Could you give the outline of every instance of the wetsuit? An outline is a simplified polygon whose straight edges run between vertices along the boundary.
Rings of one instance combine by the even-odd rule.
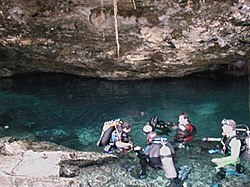
[[[194,134],[196,133],[196,129],[195,125],[191,124],[186,124],[188,125],[182,125],[184,128],[184,130],[182,130],[179,128],[178,127],[178,131],[175,136],[174,139],[175,142],[186,142],[190,141],[194,139]]]
[[[161,144],[161,137],[157,136],[158,137],[155,137],[151,144],[150,142],[146,148],[145,148],[143,152],[138,152],[137,155],[140,160],[141,169],[141,173],[142,175],[146,175],[146,169],[148,165],[153,168],[159,169],[163,169],[166,177],[169,178],[176,178],[177,175],[174,163],[174,159],[175,155],[174,149],[170,143],[168,142],[162,142]]]

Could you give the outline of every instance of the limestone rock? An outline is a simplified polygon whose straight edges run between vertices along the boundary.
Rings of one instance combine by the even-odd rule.
[[[107,187],[133,186],[144,187],[148,186],[155,187],[169,186],[171,181],[165,178],[163,170],[155,169],[147,167],[147,178],[142,180],[138,178],[140,167],[138,158],[132,153],[125,155],[121,155],[118,157],[114,155],[95,152],[83,152],[71,150],[57,145],[46,142],[30,142],[22,140],[16,140],[9,137],[0,139],[1,144],[8,144],[12,146],[20,145],[22,152],[17,152],[10,155],[0,154],[0,174],[1,186],[16,187],[36,186],[37,187],[80,187],[84,186]],[[177,169],[184,165],[187,165],[193,168],[184,183],[187,186],[198,187],[200,186],[209,187],[214,184],[214,178],[216,174],[215,168],[210,164],[211,156],[207,152],[208,147],[198,148],[201,142],[196,143],[188,149],[179,149],[177,153],[178,155]],[[249,170],[245,170],[244,177],[240,176],[226,176],[225,180],[220,181],[222,186],[234,186],[245,187],[249,182]],[[246,162],[245,167],[249,168],[249,162]]]
[[[9,76],[19,73],[40,72],[51,72],[64,73],[87,77],[99,77],[109,79],[141,79],[163,77],[182,77],[196,72],[211,71],[217,71],[239,75],[246,75],[246,66],[249,60],[250,46],[249,31],[250,15],[249,17],[250,4],[249,0],[239,1],[224,0],[202,1],[182,1],[172,0],[166,1],[152,0],[136,1],[118,0],[118,29],[120,49],[120,59],[117,58],[117,45],[114,27],[113,0],[105,0],[102,5],[100,0],[83,1],[79,0],[31,0],[27,1],[17,0],[1,0],[0,5],[0,77]],[[244,67],[235,69],[235,63],[240,60],[244,62]]]
[[[4,143],[0,150],[2,154],[8,155],[12,155],[19,154],[23,153],[24,151],[21,145],[17,142],[13,142],[11,143]]]
[[[2,154],[0,156],[0,172],[1,186],[9,186],[7,187],[22,186],[80,186],[80,178],[71,178],[79,175],[81,168],[85,167],[87,162],[88,166],[107,162],[116,158],[115,156],[106,154],[85,152],[73,151],[60,150],[55,150],[55,148],[49,149],[48,143],[44,143],[40,142],[41,145],[43,145],[44,150],[36,149],[31,150],[29,145],[27,141],[15,141],[9,142],[2,139],[4,147]],[[62,170],[64,170],[64,174],[62,178]],[[77,169],[72,170],[73,166]],[[51,147],[56,146],[52,144]]]

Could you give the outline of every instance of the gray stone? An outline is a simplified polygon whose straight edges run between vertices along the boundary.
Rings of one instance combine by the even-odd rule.
[[[5,148],[4,154],[0,154],[0,172],[1,186],[6,186],[11,187],[18,186],[22,187],[23,186],[80,186],[82,181],[78,178],[72,178],[79,175],[80,169],[86,166],[86,162],[88,166],[107,162],[116,158],[116,156],[112,155],[103,154],[87,152],[69,151],[67,148],[59,150],[59,146],[56,151],[56,149],[54,144],[46,145],[50,143],[40,142],[40,145],[44,148],[41,152],[41,148],[37,149],[33,146],[33,150],[29,149],[31,147],[32,143],[29,144],[27,141],[15,141],[9,142],[5,139],[1,139]],[[61,164],[66,163],[68,164]]]
[[[46,186],[51,187],[80,187],[84,186],[107,187],[135,186],[142,187],[156,187],[169,186],[171,181],[165,178],[163,171],[147,167],[147,178],[142,180],[138,178],[140,167],[138,159],[132,151],[127,155],[116,155],[93,152],[82,152],[73,150],[47,142],[31,142],[18,140],[8,137],[0,139],[1,144],[12,146],[20,145],[20,152],[13,152],[9,155],[5,154],[0,154],[0,174],[1,186],[16,187],[22,187],[31,186],[42,187]],[[209,187],[213,185],[216,172],[210,161],[213,156],[208,154],[207,147],[199,148],[194,141],[194,145],[187,149],[181,149],[177,151],[178,161],[176,167],[179,168],[184,165],[193,167],[187,178],[184,182],[184,186],[200,187],[199,186]],[[244,187],[249,183],[245,181],[249,175],[249,170],[247,169],[244,173],[246,177],[238,176],[228,176],[220,182],[222,186],[233,186]],[[249,162],[246,162],[245,167],[249,168]],[[200,145],[201,141],[196,143]]]
[[[118,28],[120,49],[119,60],[117,56],[117,46],[114,27],[113,6],[113,0],[104,0],[102,6],[100,0],[83,1],[79,0],[56,1],[46,0],[31,0],[27,2],[19,0],[2,0],[0,4],[0,28],[1,32],[0,39],[0,77],[10,76],[17,73],[44,72],[66,73],[86,77],[99,77],[109,79],[142,79],[162,77],[182,77],[196,72],[211,71],[219,71],[236,75],[246,75],[246,69],[239,69],[235,71],[227,67],[240,60],[249,62],[250,43],[249,32],[250,18],[249,14],[250,6],[249,0],[232,2],[231,0],[199,1],[178,1],[174,0],[166,1],[153,0],[139,1],[135,0],[136,10],[132,1],[118,0]]]

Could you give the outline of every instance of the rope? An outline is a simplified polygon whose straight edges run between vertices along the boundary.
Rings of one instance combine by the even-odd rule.
[[[118,9],[117,4],[117,0],[113,0],[114,12],[114,16],[115,24],[114,22],[115,30],[116,37],[117,51],[117,56],[119,60],[120,46],[119,41],[118,30],[117,15]]]
[[[136,4],[134,0],[132,0],[134,8],[135,10],[136,8]]]

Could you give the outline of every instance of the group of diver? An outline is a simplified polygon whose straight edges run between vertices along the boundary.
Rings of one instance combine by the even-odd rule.
[[[160,120],[157,116],[153,116],[147,124],[142,129],[147,136],[147,146],[143,148],[136,146],[132,143],[132,139],[130,135],[131,129],[131,124],[122,120],[118,119],[105,122],[103,128],[99,141],[97,143],[98,146],[104,146],[104,152],[107,153],[121,152],[125,154],[133,150],[136,154],[140,161],[141,170],[139,174],[139,179],[145,179],[147,176],[147,166],[157,169],[161,169],[164,171],[165,177],[172,181],[172,186],[182,186],[183,181],[192,168],[185,167],[181,168],[181,171],[176,169],[176,150],[180,148],[185,148],[185,146],[190,145],[194,139],[197,132],[196,126],[192,124],[187,113],[181,113],[178,120],[178,124],[167,122]],[[240,156],[243,151],[250,150],[250,132],[247,126],[238,126],[234,120],[230,119],[222,119],[222,138],[215,138],[207,137],[200,140],[205,142],[216,141],[220,142],[222,146],[219,151],[224,153],[224,157],[218,158],[214,158],[210,161],[216,165],[216,171],[221,180],[225,177],[225,169],[227,165],[235,165],[237,173],[243,173],[244,169],[240,162]],[[176,131],[172,141],[170,141],[163,135],[169,135],[172,131]],[[186,175],[183,176],[183,171]]]

